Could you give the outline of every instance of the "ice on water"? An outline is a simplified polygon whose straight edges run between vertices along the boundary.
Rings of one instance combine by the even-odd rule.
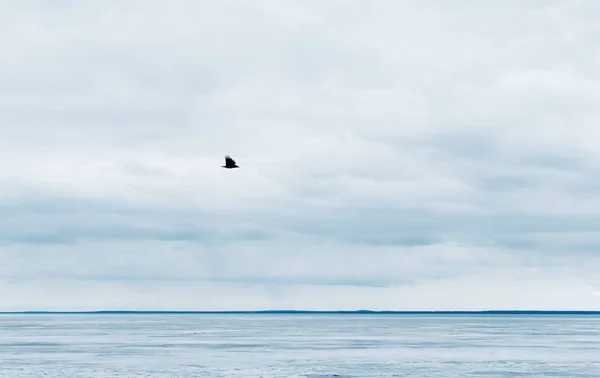
[[[0,315],[0,377],[178,377],[403,377],[600,377],[600,317],[588,315],[579,316],[519,315],[249,315],[11,315]]]

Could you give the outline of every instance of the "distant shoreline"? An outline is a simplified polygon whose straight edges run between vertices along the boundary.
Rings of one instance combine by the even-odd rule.
[[[280,315],[284,314],[289,315],[315,314],[330,315],[600,315],[600,311],[572,310],[495,310],[469,311],[374,311],[368,310],[346,311],[322,311],[300,310],[272,310],[240,311],[180,311],[158,310],[154,311],[116,310],[99,310],[97,311],[0,311],[0,315],[5,315],[9,314],[30,315],[58,314],[83,315],[145,315],[203,315],[242,315],[247,314]]]

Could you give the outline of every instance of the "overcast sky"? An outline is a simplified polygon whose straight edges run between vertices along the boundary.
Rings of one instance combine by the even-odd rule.
[[[526,309],[600,309],[600,23],[600,2],[569,0],[442,1],[376,0],[365,1],[319,0],[290,1],[108,0],[95,1],[7,1],[0,16],[0,311],[27,310],[167,309],[180,310],[309,309],[437,310]],[[242,168],[233,170],[220,168],[229,153]]]

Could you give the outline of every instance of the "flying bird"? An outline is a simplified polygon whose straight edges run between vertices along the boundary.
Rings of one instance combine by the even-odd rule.
[[[225,157],[225,165],[221,167],[229,169],[238,168],[240,168],[239,167],[233,159],[228,155],[226,156]]]

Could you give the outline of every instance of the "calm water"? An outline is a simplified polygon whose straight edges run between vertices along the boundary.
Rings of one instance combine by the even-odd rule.
[[[393,315],[0,315],[0,377],[7,377],[274,377],[483,377],[600,377],[600,316],[542,316],[471,315],[467,316]]]

